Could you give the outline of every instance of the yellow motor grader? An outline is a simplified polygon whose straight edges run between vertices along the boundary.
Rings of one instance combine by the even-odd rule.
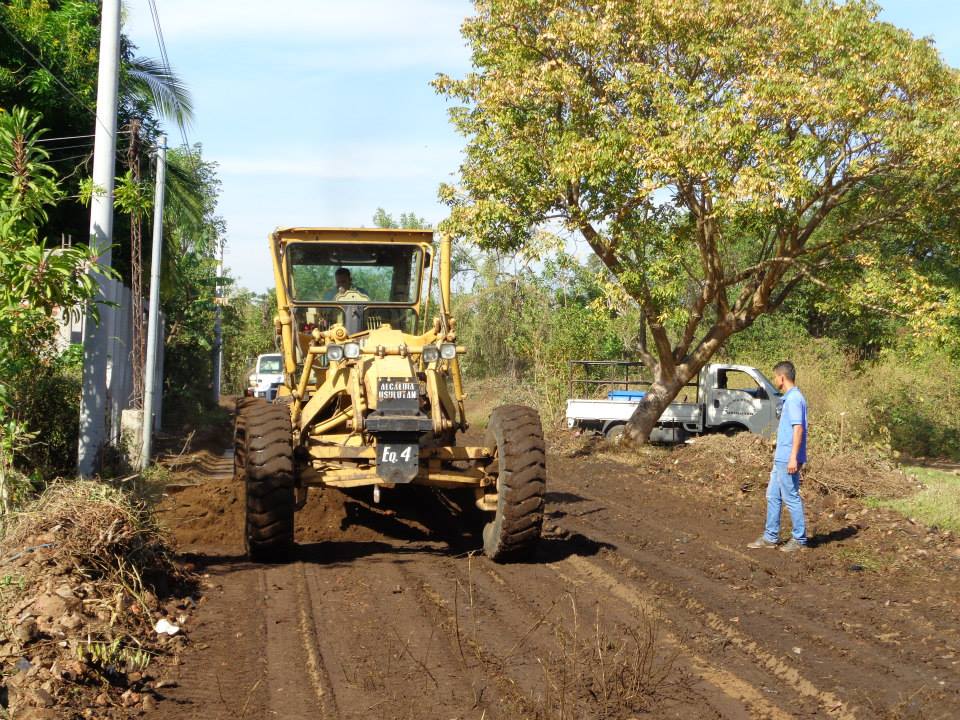
[[[275,231],[269,239],[279,307],[275,322],[283,357],[284,380],[273,401],[247,397],[238,403],[235,433],[235,475],[245,486],[245,543],[252,560],[285,561],[294,547],[294,513],[306,504],[309,487],[352,488],[371,485],[377,502],[382,491],[398,491],[406,485],[428,485],[456,499],[464,522],[475,523],[486,554],[497,562],[530,558],[541,533],[546,474],[544,441],[538,412],[522,405],[502,405],[491,412],[483,445],[457,444],[459,434],[468,430],[459,358],[468,350],[457,343],[456,322],[451,313],[451,244],[449,238],[439,240],[439,258],[430,230],[291,228]]]

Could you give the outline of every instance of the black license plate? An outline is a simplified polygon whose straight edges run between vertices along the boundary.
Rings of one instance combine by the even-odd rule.
[[[415,444],[395,443],[383,442],[377,446],[377,474],[388,482],[405,483],[412,481],[418,473],[419,459],[419,446]]]

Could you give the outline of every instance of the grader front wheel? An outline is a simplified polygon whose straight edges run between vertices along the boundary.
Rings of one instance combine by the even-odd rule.
[[[256,561],[275,562],[286,560],[293,547],[294,535],[294,465],[289,407],[283,405],[258,402],[239,405],[235,437],[235,474],[245,483],[245,542],[249,556]]]
[[[541,533],[546,480],[545,447],[540,419],[536,410],[519,404],[497,407],[491,414],[487,432],[487,446],[497,448],[494,468],[497,472],[497,507],[492,519],[483,529],[484,553],[493,560],[503,562],[528,559],[532,556]]]

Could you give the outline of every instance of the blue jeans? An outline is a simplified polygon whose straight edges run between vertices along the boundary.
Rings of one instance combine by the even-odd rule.
[[[799,472],[791,474],[787,472],[787,462],[775,462],[771,475],[766,495],[767,501],[767,511],[764,537],[771,542],[779,541],[780,522],[782,505],[786,505],[791,518],[792,528],[792,537],[801,544],[806,544],[806,536],[803,503],[799,494],[800,476]]]

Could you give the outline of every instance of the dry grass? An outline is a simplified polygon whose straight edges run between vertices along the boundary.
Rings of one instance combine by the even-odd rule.
[[[537,659],[543,673],[542,693],[530,693],[521,700],[526,716],[541,718],[575,719],[584,717],[603,718],[621,718],[628,714],[649,712],[655,705],[661,691],[673,674],[674,657],[665,655],[660,648],[657,619],[644,616],[637,625],[618,627],[611,631],[605,628],[599,605],[594,608],[593,622],[588,627],[581,627],[575,599],[571,595],[568,599],[571,606],[569,621],[553,627],[555,650]]]
[[[153,629],[156,618],[170,613],[181,627],[188,618],[189,596],[196,588],[193,576],[176,565],[165,534],[159,529],[148,507],[130,492],[96,481],[61,481],[50,486],[40,497],[12,516],[0,539],[0,576],[8,582],[0,582],[0,614],[6,621],[8,644],[6,657],[0,659],[0,675],[16,675],[16,686],[8,686],[10,707],[18,717],[19,709],[28,705],[37,686],[49,693],[54,705],[74,717],[104,692],[112,705],[139,709],[157,674],[155,662],[162,664],[181,651],[186,640],[183,635],[160,635]],[[14,663],[18,657],[28,658],[33,671],[17,674]]]
[[[58,564],[94,580],[101,580],[121,586],[135,596],[140,596],[144,589],[144,579],[152,581],[177,575],[166,535],[160,530],[147,506],[122,490],[97,481],[62,481],[52,485],[36,500],[14,515],[0,541],[5,550],[15,550],[34,545],[50,546]]]

